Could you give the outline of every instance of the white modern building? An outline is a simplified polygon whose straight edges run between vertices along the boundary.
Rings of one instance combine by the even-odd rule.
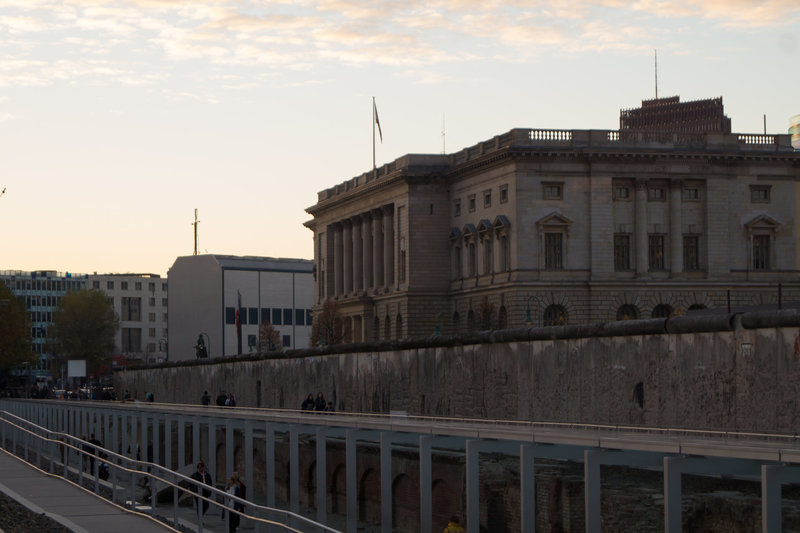
[[[106,274],[95,274],[89,275],[88,288],[101,290],[107,294],[120,321],[120,327],[115,338],[115,355],[122,355],[132,359],[139,359],[150,364],[167,358],[168,317],[167,313],[168,299],[168,281],[157,274],[140,273]]]
[[[169,361],[192,359],[196,357],[195,347],[201,336],[211,358],[257,351],[259,325],[268,321],[279,332],[283,348],[302,348],[310,345],[314,283],[312,260],[206,254],[202,255],[178,257],[169,271],[170,295],[168,312],[170,318],[169,339]]]

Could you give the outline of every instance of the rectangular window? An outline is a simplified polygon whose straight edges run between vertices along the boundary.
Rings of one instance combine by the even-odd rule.
[[[100,289],[100,282],[96,280],[92,282],[92,285],[93,289]]]
[[[153,282],[149,282],[148,285],[148,291],[152,293],[155,292],[155,283]]]
[[[149,327],[148,332],[149,337],[155,337],[156,335],[156,328],[150,328]]]
[[[468,206],[469,212],[474,212],[476,208],[476,194],[472,194],[468,196]]]
[[[248,311],[248,320],[249,324],[254,324],[254,325],[259,323],[258,318],[258,308],[249,308]]]
[[[135,290],[142,290],[142,282],[135,282]]]
[[[770,235],[753,235],[753,270],[770,270]]]
[[[156,313],[151,312],[151,313],[148,314],[148,318],[149,322],[155,322],[156,320]]]
[[[239,311],[239,320],[240,324],[244,325],[248,324],[248,319],[247,308],[241,308]]]
[[[630,251],[630,235],[626,234],[616,234],[614,237],[614,265],[615,271],[627,271],[631,270]]]
[[[545,200],[563,200],[563,184],[559,183],[543,183],[543,196]]]
[[[121,284],[121,290],[128,290],[128,282],[126,281],[122,281]]]
[[[291,347],[291,335],[283,335],[282,338],[282,342],[284,347]]]
[[[256,347],[257,341],[257,337],[255,334],[252,334],[248,335],[248,346],[251,350]]]
[[[474,242],[470,242],[468,245],[469,263],[469,276],[475,276],[477,273],[477,260],[475,246]]]
[[[121,341],[123,353],[132,352],[141,352],[141,328],[121,328]]]
[[[458,279],[462,278],[462,254],[460,245],[453,248],[453,266],[454,278]]]
[[[147,346],[147,351],[151,353],[154,353],[155,351],[155,343],[148,343]]]
[[[162,292],[167,292],[168,283],[167,282],[163,282],[165,283],[162,283]]]
[[[483,204],[485,208],[491,207],[491,190],[484,190],[483,195],[484,202]]]
[[[270,312],[269,308],[261,308],[261,320],[260,324],[266,321],[271,322],[271,319]]]
[[[282,325],[281,314],[281,309],[279,308],[272,308],[271,312],[272,318],[271,324],[275,325]]]
[[[545,269],[563,269],[563,237],[562,233],[545,233]]]
[[[303,309],[296,309],[295,312],[295,325],[301,326],[305,325],[305,310]]]
[[[167,313],[163,313],[162,316],[162,321],[166,323],[168,320],[168,315]]]
[[[485,275],[492,273],[493,257],[493,249],[491,237],[484,240],[484,257],[483,265],[484,267],[483,272]]]
[[[149,307],[154,307],[155,305],[155,298],[152,298],[152,297],[148,299],[148,303]]]
[[[683,201],[699,201],[700,197],[700,193],[698,187],[685,187],[683,190]]]
[[[168,305],[168,298],[163,298],[162,297],[161,302],[162,307],[167,307]]]
[[[665,201],[665,189],[662,187],[648,187],[648,201]]]
[[[287,308],[283,308],[283,325],[292,325],[292,309]]]
[[[226,307],[225,310],[225,318],[226,324],[235,324],[235,308],[233,307]]]
[[[107,290],[113,290],[114,288],[114,282],[112,281],[107,281]]]
[[[770,198],[771,186],[765,185],[750,185],[751,203],[770,203]]]
[[[456,199],[454,202],[454,216],[456,217],[460,216],[461,212],[461,203],[460,199]]]
[[[648,249],[649,269],[654,271],[665,270],[665,235],[649,235],[648,240],[649,245]]]
[[[140,308],[141,306],[141,298],[135,297],[122,297],[121,302],[121,320],[130,321],[137,321],[141,320]]]
[[[499,186],[500,203],[503,204],[503,203],[507,203],[508,199],[508,185],[504,184],[504,185]]]
[[[685,235],[683,238],[684,271],[695,271],[699,270],[699,236],[689,235]]]

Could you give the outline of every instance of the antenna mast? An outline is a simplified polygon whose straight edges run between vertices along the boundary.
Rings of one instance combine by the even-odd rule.
[[[657,49],[654,49],[654,58],[655,80],[655,98],[658,99],[658,75],[657,54]]]
[[[192,224],[194,227],[194,251],[193,255],[198,255],[198,225],[200,221],[198,219],[198,210],[196,207],[194,210],[194,221]]]
[[[446,151],[445,140],[446,136],[445,119],[445,115],[443,112],[443,121],[442,134],[441,132],[442,137],[443,147],[442,154],[446,156]]]

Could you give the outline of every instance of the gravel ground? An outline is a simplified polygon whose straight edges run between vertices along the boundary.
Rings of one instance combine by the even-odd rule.
[[[71,530],[63,526],[45,515],[35,513],[4,494],[0,492],[0,528],[6,533],[26,533],[37,532],[60,533],[71,533]]]

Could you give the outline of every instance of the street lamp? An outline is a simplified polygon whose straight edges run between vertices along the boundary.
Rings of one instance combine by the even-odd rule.
[[[537,296],[531,294],[527,299],[526,303],[525,312],[525,319],[526,325],[530,326],[532,324],[533,320],[531,312],[530,303],[531,299],[535,299],[538,305],[539,300]]]

